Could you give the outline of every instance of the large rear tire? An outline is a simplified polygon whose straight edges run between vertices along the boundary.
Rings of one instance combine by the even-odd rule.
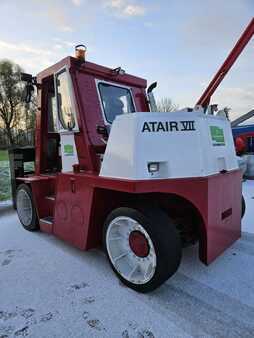
[[[16,208],[19,219],[24,228],[29,231],[34,231],[39,229],[39,224],[36,209],[34,205],[33,199],[31,190],[28,185],[24,184],[22,184],[17,188],[16,195]]]
[[[166,214],[158,208],[150,207],[139,208],[135,209],[122,207],[114,210],[108,216],[104,225],[104,230],[103,237],[105,250],[113,270],[123,283],[136,291],[145,293],[156,289],[176,272],[181,261],[182,249],[180,237],[175,227]]]

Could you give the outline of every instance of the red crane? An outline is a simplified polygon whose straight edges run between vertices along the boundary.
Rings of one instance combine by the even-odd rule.
[[[206,107],[209,105],[211,97],[214,93],[224,78],[244,49],[245,47],[251,39],[254,34],[254,17],[253,17],[249,24],[232,50],[210,83],[202,95],[199,99],[196,104],[201,106]]]

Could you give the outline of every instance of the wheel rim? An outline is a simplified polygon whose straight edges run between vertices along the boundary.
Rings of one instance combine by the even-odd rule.
[[[32,203],[31,199],[29,195],[25,190],[22,189],[18,191],[17,198],[17,212],[19,217],[21,221],[25,226],[29,226],[30,225],[32,221],[33,213]]]
[[[149,235],[142,225],[132,218],[121,216],[112,220],[108,227],[106,235],[106,244],[107,250],[110,260],[114,267],[123,278],[132,283],[137,284],[144,284],[150,281],[154,275],[156,267],[156,253],[151,239]]]

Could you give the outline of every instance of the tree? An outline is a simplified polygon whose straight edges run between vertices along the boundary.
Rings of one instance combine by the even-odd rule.
[[[170,98],[165,97],[160,99],[157,102],[157,108],[159,112],[172,112],[177,110],[178,109],[178,105],[174,104]]]
[[[3,125],[3,129],[8,138],[11,148],[14,144],[13,130],[19,126],[22,116],[24,112],[23,97],[23,86],[20,80],[21,67],[17,65],[8,60],[2,60],[0,63],[0,118]]]

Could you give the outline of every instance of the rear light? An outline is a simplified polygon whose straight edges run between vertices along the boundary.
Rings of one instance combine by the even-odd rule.
[[[148,164],[148,170],[150,173],[154,173],[159,171],[159,162],[151,162],[149,163]]]

